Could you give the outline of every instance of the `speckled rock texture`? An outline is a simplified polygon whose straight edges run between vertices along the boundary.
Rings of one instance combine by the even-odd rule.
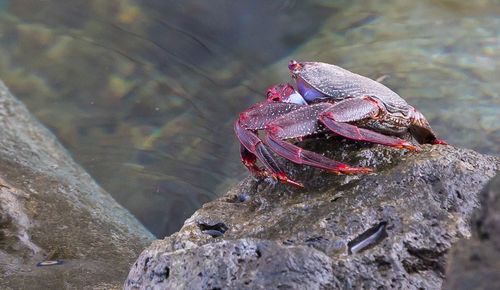
[[[440,289],[444,278],[447,253],[453,243],[471,235],[469,221],[474,210],[479,204],[479,193],[500,167],[500,158],[482,155],[471,150],[439,145],[425,145],[419,153],[363,143],[347,142],[337,137],[328,140],[310,140],[301,145],[311,150],[324,153],[329,157],[355,165],[373,167],[377,172],[367,175],[337,175],[303,166],[286,164],[293,178],[305,183],[306,189],[297,189],[248,178],[220,198],[206,204],[185,222],[180,231],[162,240],[156,241],[142,253],[134,264],[124,285],[128,289],[281,289]]]
[[[445,286],[444,289],[451,290],[496,289],[500,289],[500,173],[496,176],[483,191],[480,196],[481,206],[475,213],[472,220],[472,237],[469,239],[464,239],[454,244],[449,254]]]
[[[51,133],[29,114],[25,106],[9,93],[4,84],[0,82],[0,283],[0,289],[120,289],[131,263],[137,255],[154,237],[130,214],[113,200],[108,193],[102,190],[82,168],[76,164]],[[47,260],[58,260],[64,262],[60,265],[37,267],[38,263]]]

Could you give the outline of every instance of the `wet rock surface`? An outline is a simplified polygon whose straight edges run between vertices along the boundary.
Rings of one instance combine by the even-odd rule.
[[[462,240],[454,244],[450,252],[448,262],[446,280],[444,289],[500,289],[500,180],[500,175],[498,174],[482,192],[480,197],[481,203],[481,207],[476,212],[473,217],[472,222],[473,229],[471,238]]]
[[[350,164],[375,168],[377,173],[360,176],[335,175],[319,170],[288,164],[292,177],[304,183],[307,189],[303,190],[256,181],[249,177],[222,197],[206,204],[187,220],[180,231],[162,240],[156,241],[142,253],[133,266],[124,285],[128,289],[155,287],[175,289],[217,289],[230,287],[236,289],[267,289],[271,288],[302,289],[360,288],[367,289],[440,289],[445,275],[446,255],[452,244],[460,239],[471,235],[469,223],[471,215],[479,203],[479,193],[499,168],[500,161],[498,157],[485,156],[470,150],[446,146],[422,145],[422,152],[416,153],[370,144],[347,142],[331,137],[328,141],[310,140],[303,146]]]
[[[0,284],[2,289],[119,289],[134,258],[152,239],[152,235],[129,213],[115,202],[106,192],[102,190],[82,168],[76,164],[51,133],[34,119],[22,104],[10,94],[4,84],[0,82],[0,175]],[[50,261],[57,261],[52,267]]]

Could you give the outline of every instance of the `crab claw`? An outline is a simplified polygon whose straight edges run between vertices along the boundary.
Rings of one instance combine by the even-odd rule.
[[[267,102],[276,102],[293,103],[299,105],[307,105],[307,103],[303,97],[296,91],[290,83],[286,83],[284,84],[278,84],[271,87],[267,90]]]
[[[287,99],[290,95],[294,93],[295,91],[292,85],[288,83],[284,83],[282,84],[278,84],[274,85],[267,89],[267,94],[266,92],[267,100],[267,101],[274,102],[282,102],[282,101]]]

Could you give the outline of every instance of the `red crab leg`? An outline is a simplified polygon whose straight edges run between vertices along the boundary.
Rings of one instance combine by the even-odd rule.
[[[448,144],[445,140],[441,139],[435,139],[435,140],[431,142],[431,144],[436,145],[448,145]]]
[[[368,97],[366,98],[358,98],[348,99],[332,105],[329,109],[322,113],[319,119],[330,130],[339,135],[353,140],[366,141],[398,148],[404,148],[412,150],[419,150],[418,148],[407,141],[402,139],[386,135],[346,123],[345,122],[359,121],[360,120],[376,116],[380,110],[377,101]]]
[[[268,176],[267,172],[256,164],[257,159],[256,155],[252,153],[241,144],[240,145],[240,149],[241,161],[246,168],[253,174],[258,177],[264,177]]]
[[[277,154],[295,163],[308,165],[327,170],[332,172],[348,174],[349,173],[369,173],[373,171],[373,169],[361,167],[352,167],[346,164],[335,161],[317,153],[309,151],[282,140],[278,137],[271,134],[266,134],[265,141],[268,146]],[[272,131],[283,130],[278,127],[274,127]]]
[[[279,181],[283,183],[288,183],[298,187],[302,187],[304,186],[300,183],[288,178],[283,169],[281,169],[267,149],[266,147],[255,133],[242,127],[239,120],[235,122],[235,131],[237,136],[241,143],[249,152],[251,154],[257,157],[262,163],[269,173],[270,172],[272,177]],[[250,163],[251,169],[247,166],[252,172],[254,168],[252,162],[256,163],[250,159]],[[259,171],[267,175],[267,171],[261,171],[259,168]],[[244,158],[243,162],[246,166]]]
[[[257,130],[264,129],[267,124],[276,119],[288,113],[301,107],[302,106],[293,103],[273,102],[262,102],[257,104],[245,111],[241,113],[240,112],[239,121],[242,127],[251,130]]]
[[[287,142],[281,139],[297,138],[312,134],[318,130],[318,126],[317,117],[331,104],[325,103],[318,104],[305,107],[293,111],[271,123],[267,126],[264,141],[267,146],[277,154],[298,164],[304,164],[339,173],[365,173],[372,172],[370,168],[356,167],[352,167],[346,164],[335,161],[317,153],[309,151]]]

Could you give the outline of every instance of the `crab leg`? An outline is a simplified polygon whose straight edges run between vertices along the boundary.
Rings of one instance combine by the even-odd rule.
[[[242,151],[242,163],[251,171],[258,170],[258,172],[267,175],[268,171],[273,178],[283,183],[289,183],[298,187],[304,187],[301,183],[295,181],[287,177],[284,170],[281,169],[272,156],[266,147],[255,133],[242,127],[239,119],[235,124],[235,132],[241,144],[248,151]],[[257,167],[255,164],[255,157],[259,159],[267,170],[267,172]]]
[[[266,134],[265,141],[268,146],[276,153],[281,156],[290,160],[295,163],[308,165],[327,170],[332,172],[348,174],[349,173],[367,173],[372,172],[373,169],[361,167],[352,167],[346,164],[335,161],[317,153],[309,151],[287,142],[271,134]]]
[[[347,99],[332,105],[329,109],[322,113],[319,119],[326,127],[335,133],[346,138],[354,140],[365,141],[385,145],[398,148],[404,148],[412,150],[418,150],[418,148],[407,141],[396,137],[386,135],[370,130],[362,128],[346,123],[347,122],[354,122],[369,118],[376,118],[376,117],[380,110],[378,101],[369,97],[359,98]]]
[[[264,177],[268,175],[265,169],[260,168],[256,163],[257,159],[256,155],[252,153],[244,146],[240,143],[240,151],[241,161],[246,168],[253,174],[258,177]]]
[[[269,175],[282,182],[289,183],[302,188],[302,184],[289,179],[284,172],[279,166],[257,135],[253,131],[264,129],[267,123],[287,113],[300,107],[300,105],[288,103],[275,102],[261,102],[240,114],[240,118],[235,124],[235,128],[236,134],[242,145],[240,151],[242,162],[251,172],[257,176],[269,176]],[[266,169],[259,168],[256,164],[257,159],[263,164]]]
[[[339,173],[367,173],[373,170],[361,167],[352,167],[346,164],[335,161],[317,153],[309,151],[287,142],[281,139],[288,139],[306,136],[314,133],[318,131],[318,126],[317,117],[331,104],[325,103],[317,104],[301,108],[287,114],[286,117],[280,118],[270,123],[266,128],[266,133],[263,140],[266,145],[275,153],[298,164],[304,164]]]
[[[414,108],[412,106],[410,109],[410,116],[411,123],[409,127],[409,130],[414,138],[421,144],[428,143],[432,144],[436,144],[447,145],[446,141],[437,138],[435,134],[431,128],[428,122],[422,114]]]
[[[264,129],[267,124],[280,117],[292,111],[296,110],[303,106],[296,104],[292,103],[274,102],[262,102],[255,105],[249,109],[241,113],[240,112],[239,121],[242,127],[252,130],[259,130]]]

